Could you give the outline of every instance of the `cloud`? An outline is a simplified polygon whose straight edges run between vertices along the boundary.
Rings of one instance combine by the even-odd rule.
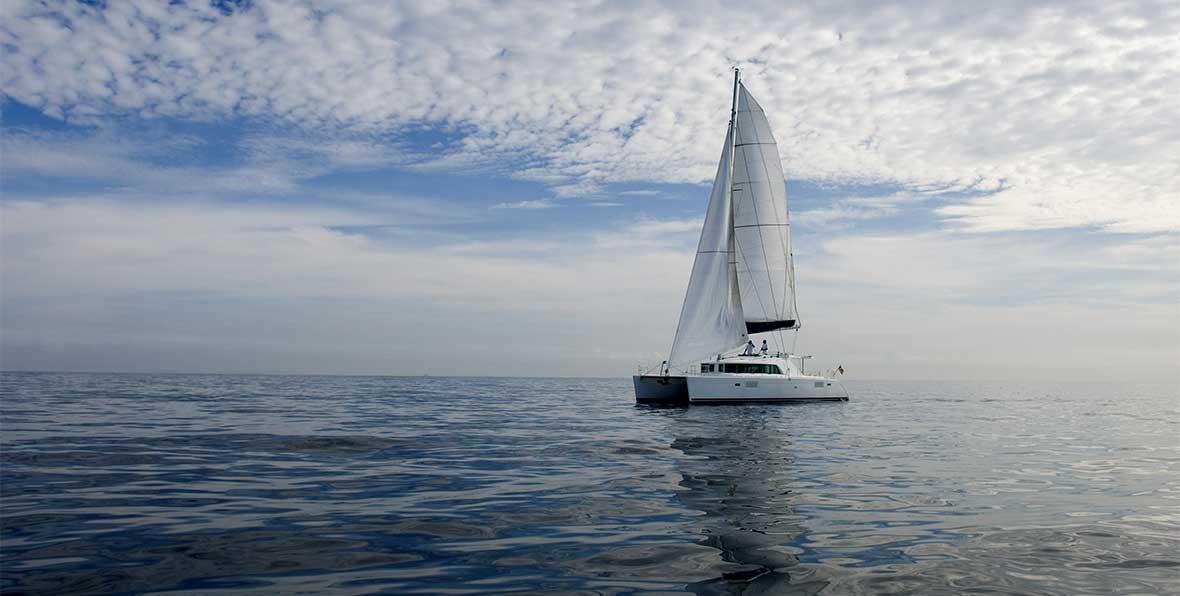
[[[602,230],[527,239],[509,236],[489,241],[424,236],[410,227],[397,234],[367,234],[355,231],[400,224],[400,216],[306,205],[217,203],[165,200],[136,202],[87,199],[6,202],[0,205],[0,352],[6,368],[471,374],[627,374],[640,361],[659,362],[670,344],[692,259],[700,219],[619,221]],[[1176,237],[1126,239],[1090,245],[1053,238],[1017,243],[1010,238],[941,232],[819,237],[796,248],[802,322],[800,349],[818,356],[817,366],[842,362],[860,378],[1035,378],[1108,379],[1111,368],[1134,372],[1138,378],[1166,381],[1180,352],[1175,305],[1180,295],[1174,260],[1180,250]],[[444,345],[473,355],[469,359],[437,358]]]
[[[9,127],[0,132],[0,151],[4,156],[1,173],[7,178],[30,175],[63,180],[84,180],[130,191],[166,193],[172,197],[185,194],[276,195],[303,191],[304,182],[323,174],[371,169],[406,167],[419,158],[403,150],[401,146],[338,135],[317,138],[246,133],[242,137],[218,142],[192,135],[178,135],[161,130],[112,127],[55,132]]]
[[[452,132],[441,156],[413,163],[414,167],[487,168],[550,184],[560,197],[594,195],[611,182],[705,182],[712,177],[726,121],[729,65],[744,64],[746,79],[773,121],[789,179],[994,189],[993,194],[957,201],[938,212],[960,229],[974,232],[1092,226],[1119,232],[1161,232],[1180,228],[1180,180],[1173,157],[1180,152],[1180,122],[1173,116],[1172,82],[1180,78],[1180,9],[1168,2],[1002,3],[964,10],[962,6],[858,2],[816,5],[751,4],[738,11],[725,3],[617,5],[509,4],[478,12],[460,4],[325,3],[263,2],[224,12],[205,4],[118,2],[100,8],[69,2],[45,4],[15,0],[3,4],[1,82],[6,96],[73,122],[101,122],[124,115],[214,120],[230,117],[288,122],[312,131],[346,129],[395,135],[425,124]]]
[[[1124,378],[1178,383],[1173,362],[1180,358],[1180,271],[1176,267],[1180,236],[1096,240],[1092,235],[1067,236],[1020,233],[982,235],[947,232],[839,235],[820,239],[796,250],[797,281],[807,349],[830,361],[855,362],[856,375],[869,378],[1022,379],[1108,381],[1114,373]]]
[[[870,287],[878,299],[888,296],[890,300],[917,309],[939,303],[987,304],[1064,303],[1100,308],[1107,306],[1180,301],[1180,271],[1173,266],[1180,250],[1180,238],[1174,236],[1099,241],[1092,237],[1014,234],[976,235],[941,231],[882,234],[839,235],[819,238],[795,252],[808,269],[799,275],[809,283],[825,284],[835,289]]]
[[[414,196],[316,179],[327,175],[398,170],[508,178],[548,186],[553,198],[500,202],[498,209],[542,209],[560,205],[620,206],[609,198],[676,193],[657,189],[613,191],[613,184],[704,183],[713,178],[727,116],[729,65],[743,63],[748,84],[770,115],[790,181],[807,179],[839,199],[793,212],[803,349],[871,378],[1109,378],[1112,367],[1133,377],[1173,382],[1178,345],[1180,190],[1180,123],[1170,111],[1170,82],[1180,76],[1180,9],[1166,3],[989,4],[985,9],[894,3],[750,7],[740,11],[722,3],[615,5],[508,4],[481,11],[457,4],[255,2],[226,12],[198,3],[0,3],[0,86],[5,96],[75,125],[52,132],[6,125],[0,138],[6,194],[0,206],[0,356],[9,368],[493,374],[623,374],[639,360],[660,361],[671,340],[701,220],[602,210],[590,225],[531,230],[476,225],[511,214],[472,210],[469,200]],[[437,357],[440,346],[459,346],[473,356],[459,370]],[[213,122],[227,136],[184,133],[192,121]],[[905,217],[932,209],[936,222]]]
[[[0,326],[4,327],[3,358],[5,368],[50,367],[144,370],[136,355],[165,369],[496,374],[562,374],[630,370],[642,348],[665,345],[675,313],[662,312],[660,304],[677,302],[692,258],[679,243],[660,238],[660,225],[633,234],[624,226],[602,240],[592,233],[548,241],[438,244],[438,239],[414,234],[372,236],[342,230],[397,225],[397,219],[324,208],[162,201],[110,201],[93,198],[42,202],[5,201],[0,208],[3,259],[0,263]],[[442,366],[425,346],[445,339],[481,353],[460,369]],[[201,358],[185,362],[182,355],[199,353]],[[534,349],[540,340],[547,346],[542,355]],[[600,353],[590,363],[583,350]],[[177,355],[174,360],[161,355],[164,348]]]
[[[525,209],[529,210],[540,209],[547,209],[557,206],[554,202],[548,199],[537,199],[535,200],[525,200],[514,202],[503,202],[492,206],[491,209]]]
[[[914,197],[908,193],[895,194],[882,197],[869,197],[842,199],[832,202],[830,206],[799,211],[791,213],[792,223],[810,226],[829,226],[842,224],[854,220],[870,220],[897,214],[899,204],[914,201]]]

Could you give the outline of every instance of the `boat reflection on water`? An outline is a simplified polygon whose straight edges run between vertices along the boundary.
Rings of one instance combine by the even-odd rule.
[[[791,576],[805,537],[804,518],[792,509],[799,477],[793,463],[791,438],[782,422],[783,406],[746,406],[709,412],[716,415],[696,419],[692,416],[668,416],[675,426],[672,448],[684,454],[680,461],[681,488],[678,499],[687,507],[704,513],[695,526],[700,544],[717,549],[725,563],[717,569],[718,577],[688,585],[687,590],[700,594],[816,594],[829,582]]]

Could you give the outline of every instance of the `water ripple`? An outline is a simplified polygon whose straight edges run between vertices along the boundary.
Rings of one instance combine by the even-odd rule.
[[[626,380],[42,374],[0,374],[0,589],[6,594],[536,593],[859,594],[1154,594],[1175,590],[1180,571],[1180,448],[1175,439],[1180,410],[1175,387],[966,384],[853,384],[853,402],[789,407],[659,408],[634,406]]]

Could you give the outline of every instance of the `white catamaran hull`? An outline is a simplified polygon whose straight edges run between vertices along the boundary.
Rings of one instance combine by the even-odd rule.
[[[772,375],[744,375],[715,374],[711,375],[691,375],[686,377],[689,400],[692,404],[762,402],[823,401],[848,401],[848,393],[840,381],[819,377],[787,377]]]

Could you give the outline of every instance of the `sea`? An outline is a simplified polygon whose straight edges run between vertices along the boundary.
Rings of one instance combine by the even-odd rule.
[[[851,401],[786,405],[636,406],[629,379],[501,378],[4,373],[0,379],[0,586],[2,594],[241,594],[942,594],[1151,595],[1180,593],[1180,388],[1174,385],[847,381]]]

